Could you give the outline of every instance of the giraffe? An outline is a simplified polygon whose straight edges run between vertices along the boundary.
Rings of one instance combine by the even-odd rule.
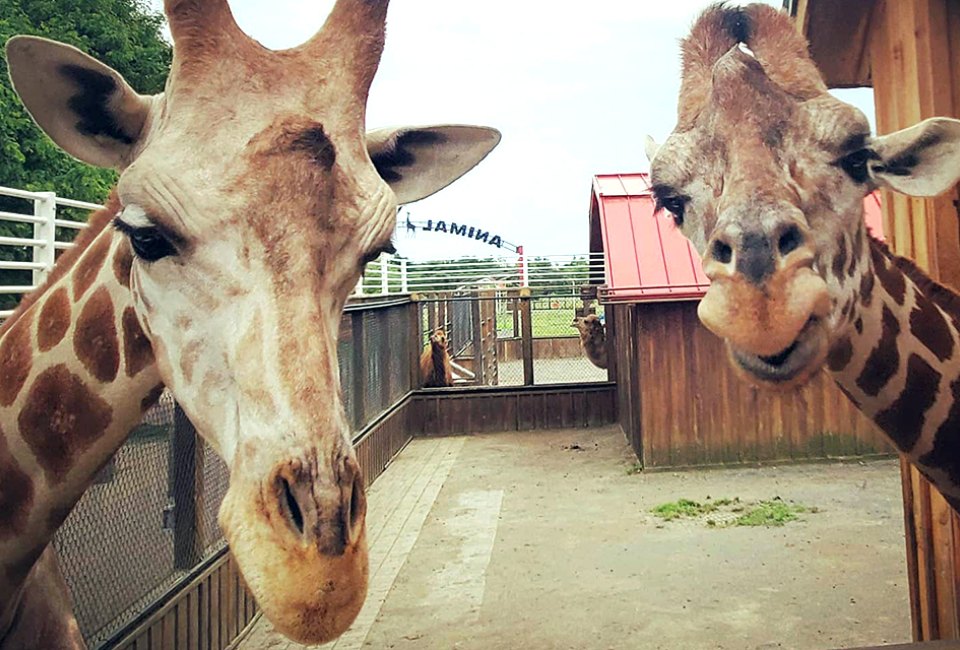
[[[606,369],[608,365],[608,357],[605,328],[599,317],[595,314],[590,314],[584,317],[575,318],[571,326],[577,329],[579,333],[581,346],[590,362],[598,368]]]
[[[0,648],[82,648],[66,590],[49,543],[58,526],[165,385],[172,392],[201,435],[228,464],[231,482],[217,517],[247,586],[277,630],[302,643],[320,643],[342,634],[358,613],[366,592],[367,566],[364,489],[340,395],[336,345],[342,307],[367,262],[389,249],[397,205],[429,196],[471,169],[499,142],[500,133],[490,128],[453,125],[385,129],[365,133],[365,103],[382,49],[388,0],[337,0],[322,29],[308,42],[291,50],[270,51],[239,30],[225,0],[164,0],[175,52],[164,94],[140,96],[115,71],[72,47],[35,37],[14,37],[5,47],[14,88],[37,123],[65,151],[83,161],[120,170],[118,186],[74,247],[60,258],[46,284],[26,298],[0,331]]]
[[[453,383],[451,360],[448,348],[448,339],[445,331],[441,328],[437,328],[430,336],[427,344],[421,353],[420,362],[421,383],[424,388],[451,387]]]
[[[859,110],[831,96],[808,53],[806,43],[787,16],[766,5],[731,7],[721,4],[705,9],[682,44],[682,73],[677,126],[661,147],[648,138],[653,197],[700,252],[711,285],[697,310],[701,323],[725,341],[730,361],[739,374],[758,385],[786,389],[825,369],[859,410],[871,418],[905,456],[925,474],[957,509],[960,499],[960,296],[930,279],[910,261],[894,255],[865,231],[862,203],[865,194],[881,187],[913,196],[932,197],[951,189],[960,177],[960,121],[935,117],[883,137],[871,135],[867,120]]]

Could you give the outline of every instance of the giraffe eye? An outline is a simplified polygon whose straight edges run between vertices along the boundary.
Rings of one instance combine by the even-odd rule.
[[[672,195],[656,196],[655,211],[665,210],[671,213],[675,222],[678,227],[682,226],[684,218],[685,206],[687,202],[687,198],[682,196]]]
[[[852,180],[857,183],[863,183],[867,181],[869,176],[868,166],[869,160],[874,160],[878,158],[877,154],[871,150],[866,148],[862,148],[844,156],[837,163]]]
[[[361,266],[364,267],[368,264],[376,260],[381,254],[385,253],[391,255],[396,253],[396,250],[392,240],[386,244],[367,253],[361,258]]]
[[[135,227],[119,219],[114,220],[115,228],[126,235],[136,256],[146,262],[154,262],[177,253],[176,249],[156,226],[145,226]]]

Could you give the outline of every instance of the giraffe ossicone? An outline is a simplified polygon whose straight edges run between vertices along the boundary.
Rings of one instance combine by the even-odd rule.
[[[165,0],[174,46],[173,63],[164,94],[140,96],[113,70],[72,47],[33,37],[14,37],[5,47],[13,85],[38,125],[68,153],[88,163],[120,169],[120,180],[109,204],[55,268],[48,283],[28,298],[0,332],[0,648],[40,638],[80,644],[69,608],[53,556],[47,549],[55,529],[166,384],[202,435],[229,465],[230,485],[218,519],[246,583],[266,615],[280,631],[300,642],[320,644],[348,628],[363,604],[368,574],[364,488],[339,390],[337,339],[342,308],[366,261],[389,248],[397,206],[433,194],[471,169],[497,145],[500,135],[495,129],[458,125],[394,128],[365,133],[365,104],[382,50],[388,0],[337,0],[323,28],[307,44],[280,52],[265,48],[238,29],[225,0]]]
[[[790,17],[766,5],[732,6],[721,4],[705,9],[682,44],[683,70],[676,128],[661,146],[647,142],[654,198],[702,255],[704,271],[712,281],[698,312],[703,323],[726,342],[731,363],[746,379],[766,387],[794,388],[825,367],[858,408],[871,417],[956,506],[960,501],[960,303],[957,293],[931,280],[909,261],[895,256],[867,233],[863,218],[863,197],[880,187],[910,195],[932,197],[952,189],[960,178],[960,120],[933,117],[909,128],[883,136],[872,136],[865,115],[830,95]]]

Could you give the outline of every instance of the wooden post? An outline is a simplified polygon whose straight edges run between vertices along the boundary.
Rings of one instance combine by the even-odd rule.
[[[421,386],[421,379],[419,369],[419,360],[423,346],[423,338],[421,330],[422,325],[421,314],[421,304],[418,300],[418,296],[415,294],[410,297],[412,301],[409,305],[409,322],[408,331],[410,332],[408,352],[410,367],[409,386],[409,390],[418,390]]]
[[[473,364],[473,371],[475,374],[477,385],[486,385],[486,375],[484,368],[483,331],[480,300],[481,302],[481,296],[478,290],[474,295],[471,301],[472,342],[474,363]]]
[[[533,344],[531,298],[529,288],[524,288],[520,290],[519,303],[521,314],[521,347],[523,363],[523,367],[524,385],[534,385]]]
[[[174,567],[179,570],[190,570],[201,560],[201,550],[198,513],[202,511],[199,505],[200,491],[203,487],[198,484],[202,475],[197,468],[203,464],[199,457],[203,452],[194,427],[179,405],[175,405],[173,433],[171,442],[172,450],[171,457],[175,464],[172,473],[172,496],[174,503]]]
[[[620,306],[609,304],[604,306],[604,316],[605,332],[608,364],[607,373],[608,381],[617,381],[617,349],[615,340],[616,336],[616,313]]]

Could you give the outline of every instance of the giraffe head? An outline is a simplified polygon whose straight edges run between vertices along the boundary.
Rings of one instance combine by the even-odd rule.
[[[648,140],[653,190],[658,207],[671,213],[676,224],[699,251],[711,285],[698,310],[701,321],[726,342],[734,368],[761,385],[786,386],[800,384],[821,368],[832,346],[854,322],[854,312],[861,289],[873,282],[869,242],[863,223],[863,198],[879,186],[916,196],[933,196],[951,188],[960,174],[960,121],[936,118],[887,136],[872,137],[866,117],[857,109],[831,96],[789,17],[766,5],[732,7],[720,4],[706,9],[682,44],[683,72],[676,128],[661,147]]]
[[[359,612],[366,590],[365,495],[340,392],[336,348],[342,308],[365,263],[389,247],[398,202],[411,202],[443,188],[479,162],[499,141],[498,132],[473,126],[386,130],[365,134],[365,104],[383,45],[387,0],[338,0],[323,28],[306,44],[284,51],[268,50],[239,30],[225,0],[166,0],[165,7],[174,41],[173,65],[163,95],[140,96],[114,71],[73,48],[33,37],[16,37],[6,45],[14,87],[37,122],[65,151],[88,163],[120,169],[115,236],[129,241],[128,253],[114,266],[122,282],[129,282],[135,316],[152,344],[160,375],[202,435],[227,462],[232,477],[218,519],[250,589],[275,627],[298,641],[317,644],[343,633]]]
[[[447,349],[448,341],[446,332],[442,328],[438,328],[430,335],[429,339],[431,344],[442,349]]]
[[[605,333],[604,326],[599,317],[595,314],[589,314],[583,317],[575,317],[571,325],[578,330],[582,339],[587,340],[603,340]]]

